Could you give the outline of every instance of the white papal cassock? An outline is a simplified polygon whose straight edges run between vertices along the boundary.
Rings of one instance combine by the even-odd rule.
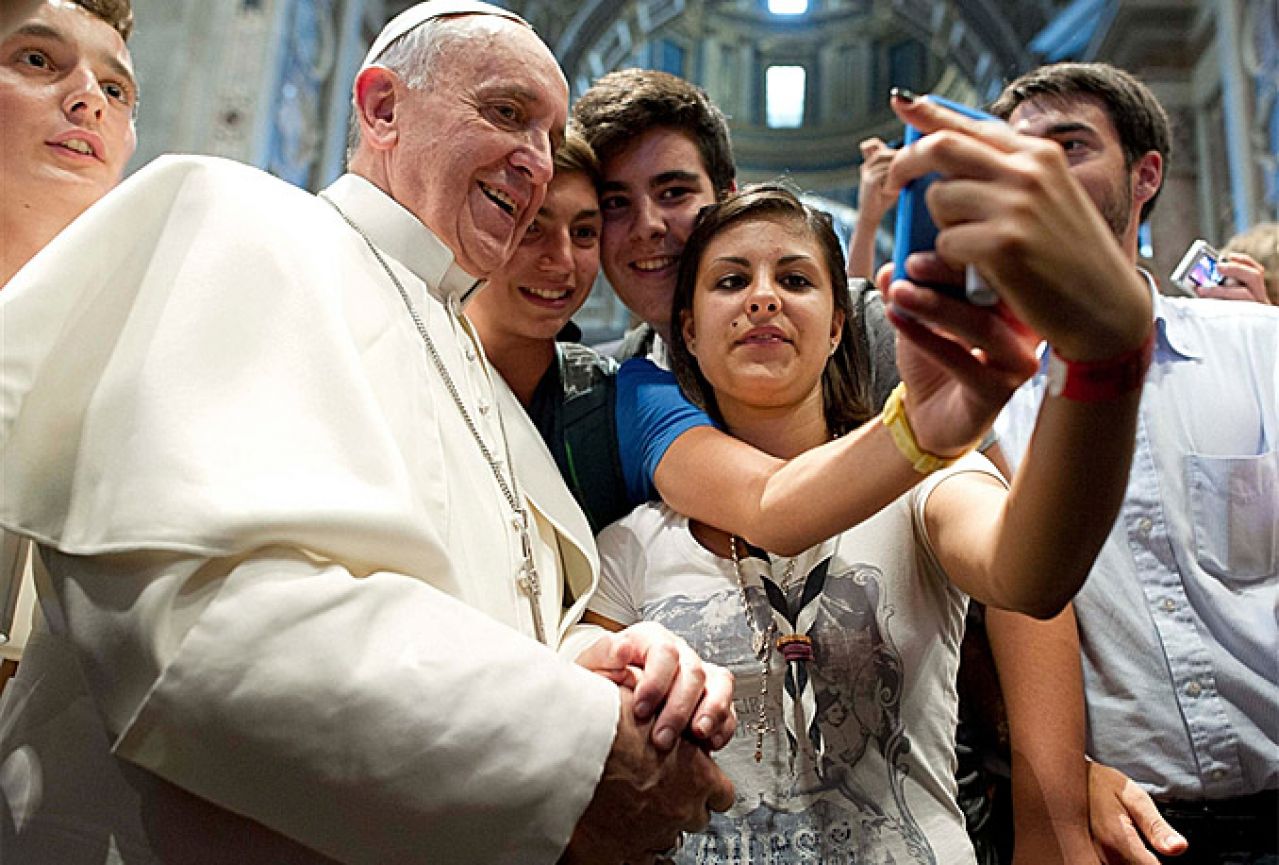
[[[532,640],[531,608],[514,583],[522,552],[509,505],[431,361],[397,291],[360,236],[324,201],[252,169],[220,160],[184,157],[160,159],[109,195],[49,245],[0,295],[0,524],[42,544],[36,572],[44,618],[0,712],[1,859],[6,863],[203,862],[535,863],[555,861],[593,790],[615,732],[616,689]],[[475,282],[453,264],[452,254],[408,212],[363,179],[348,174],[325,193],[368,233],[408,289],[489,449],[504,457],[503,424],[520,485],[533,512],[545,618],[563,636],[597,578],[591,533],[533,427],[485,360],[458,309]]]

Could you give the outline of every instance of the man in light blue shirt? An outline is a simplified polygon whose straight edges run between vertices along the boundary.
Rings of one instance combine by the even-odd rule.
[[[1155,291],[1156,343],[1143,397],[1133,467],[1123,509],[1076,604],[1086,690],[1089,756],[1128,775],[1157,800],[1165,816],[1190,842],[1179,862],[1275,863],[1277,789],[1279,785],[1279,417],[1279,310],[1259,304],[1163,298]],[[1157,196],[1168,158],[1168,120],[1150,92],[1130,75],[1102,64],[1061,64],[1036,70],[1010,84],[993,108],[1020,131],[1060,142],[1073,169],[1136,265],[1137,228]],[[1049,378],[1046,367],[1016,393],[996,424],[1001,442],[1014,468],[1024,450]],[[1157,862],[1132,832],[1127,839],[1098,840],[1107,861]],[[1169,854],[1185,846],[1165,824],[1140,826],[1156,849]]]

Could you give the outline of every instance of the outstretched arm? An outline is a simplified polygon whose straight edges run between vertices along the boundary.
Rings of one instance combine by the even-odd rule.
[[[924,477],[901,454],[881,420],[873,418],[852,432],[787,461],[770,456],[710,426],[698,426],[681,433],[664,452],[654,471],[654,484],[670,507],[702,522],[742,536],[758,546],[783,555],[793,555],[868,518]],[[1013,336],[988,345],[987,353],[966,366],[941,368],[932,373],[927,388],[919,387],[911,422],[927,452],[943,456],[962,453],[983,435],[1010,394],[1036,367],[1032,342]],[[673,378],[665,386],[679,394]]]
[[[1070,169],[1058,144],[1018,134],[1002,124],[974,122],[920,99],[908,104],[898,98],[893,107],[908,122],[932,133],[902,152],[893,163],[894,183],[902,184],[933,170],[944,175],[929,190],[928,206],[940,228],[936,253],[911,256],[907,272],[917,281],[953,275],[965,266],[975,266],[998,292],[1002,305],[993,312],[902,280],[885,287],[899,330],[899,366],[908,381],[916,365],[932,370],[968,366],[1019,321],[1047,340],[1056,356],[1080,363],[1109,364],[1131,373],[1109,392],[1079,395],[1070,391],[1045,397],[1026,457],[1007,496],[994,483],[975,483],[960,475],[941,484],[930,498],[926,515],[942,563],[956,583],[989,604],[1046,618],[1057,614],[1080,588],[1118,512],[1126,486],[1136,428],[1141,381],[1153,320],[1150,292]],[[913,385],[906,410],[912,422],[918,413]]]
[[[700,427],[687,431],[673,442],[655,471],[654,482],[665,501],[676,511],[743,537],[761,547],[782,555],[795,555],[814,544],[868,518],[912,486],[921,476],[901,457],[881,423],[871,421],[844,437],[786,461],[769,455],[714,428]]]

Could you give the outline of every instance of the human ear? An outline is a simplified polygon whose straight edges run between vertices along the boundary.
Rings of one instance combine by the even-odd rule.
[[[1163,174],[1162,155],[1156,151],[1149,151],[1134,163],[1132,174],[1133,180],[1133,197],[1139,204],[1143,204],[1153,198],[1162,185]]]
[[[354,102],[361,129],[361,141],[378,150],[390,149],[398,141],[397,112],[399,95],[397,87],[398,79],[394,72],[384,67],[374,65],[366,68],[359,73],[354,84]]]
[[[833,312],[830,337],[831,345],[830,353],[833,354],[838,348],[842,335],[845,318],[843,311],[837,308]]]
[[[691,355],[696,357],[695,344],[695,326],[690,311],[686,310],[681,314],[681,331],[685,345]]]

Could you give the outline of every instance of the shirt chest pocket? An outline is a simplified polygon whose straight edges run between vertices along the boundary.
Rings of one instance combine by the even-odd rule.
[[[1271,450],[1260,455],[1243,457],[1222,457],[1191,454],[1184,458],[1188,496],[1193,522],[1195,553],[1199,565],[1209,573],[1229,584],[1241,584],[1274,577],[1279,571],[1279,451]]]

